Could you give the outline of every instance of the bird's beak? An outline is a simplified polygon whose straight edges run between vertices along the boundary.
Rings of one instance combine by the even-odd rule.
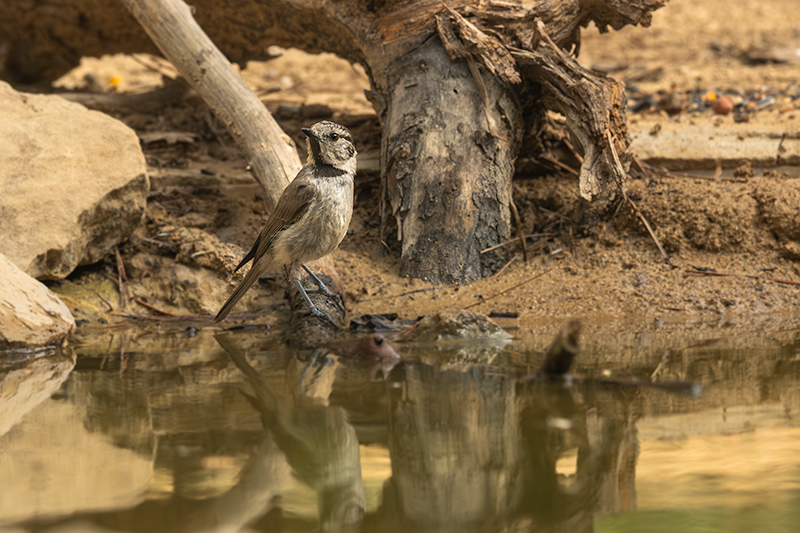
[[[302,128],[301,131],[307,136],[307,147],[309,152],[309,156],[318,164],[323,162],[323,158],[321,152],[321,144],[320,139],[312,129],[308,128]]]

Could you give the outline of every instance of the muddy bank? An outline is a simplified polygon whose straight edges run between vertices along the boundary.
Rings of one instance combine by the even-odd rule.
[[[800,271],[792,253],[794,240],[791,199],[800,189],[800,179],[759,176],[734,182],[668,178],[632,181],[630,193],[655,230],[671,259],[667,265],[638,217],[625,206],[613,221],[602,227],[578,228],[568,221],[578,207],[571,181],[557,177],[519,179],[515,186],[517,203],[531,239],[527,264],[517,248],[514,259],[500,275],[465,286],[431,284],[397,276],[397,257],[379,241],[378,207],[369,201],[378,183],[376,175],[363,172],[358,179],[355,214],[350,233],[334,256],[335,265],[345,285],[349,319],[363,314],[396,312],[407,318],[468,308],[484,313],[509,313],[519,318],[498,320],[517,334],[531,330],[551,334],[568,317],[580,317],[599,330],[632,328],[644,331],[670,324],[755,324],[780,312],[789,322],[774,329],[791,328],[791,315],[797,311],[799,286],[784,282],[800,280]],[[127,290],[132,298],[121,308],[116,264],[111,258],[51,286],[68,304],[81,326],[96,326],[140,316],[164,317],[196,315],[195,327],[210,325],[210,319],[240,278],[230,275],[266,218],[255,183],[244,183],[238,178],[214,177],[224,184],[210,185],[207,178],[174,172],[160,179],[156,170],[145,223],[120,250],[127,275]],[[282,326],[289,316],[282,285],[265,280],[252,290],[228,326],[250,321]]]

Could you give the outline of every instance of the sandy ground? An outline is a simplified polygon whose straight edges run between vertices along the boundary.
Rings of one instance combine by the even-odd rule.
[[[523,331],[554,328],[567,317],[580,316],[592,327],[615,331],[687,326],[733,324],[759,328],[768,320],[774,329],[790,328],[797,321],[800,286],[785,282],[800,282],[800,218],[800,180],[796,171],[764,176],[762,168],[734,179],[729,168],[720,180],[657,176],[631,180],[629,192],[662,241],[671,261],[667,264],[636,214],[625,205],[611,222],[597,228],[577,228],[570,221],[577,207],[577,182],[570,174],[522,175],[515,177],[515,197],[526,233],[540,235],[529,240],[530,261],[524,262],[517,244],[509,244],[516,253],[507,268],[491,278],[466,286],[436,286],[398,276],[398,257],[382,246],[378,225],[378,174],[375,167],[380,138],[373,111],[362,92],[370,86],[364,71],[332,56],[311,56],[289,49],[270,62],[249,64],[242,74],[291,136],[300,142],[299,128],[317,120],[311,107],[320,103],[354,131],[362,169],[357,180],[356,209],[350,234],[333,257],[345,287],[350,316],[393,311],[410,318],[442,310],[472,309],[483,312],[518,313],[519,319],[504,323]],[[744,93],[770,88],[789,95],[796,86],[800,64],[753,64],[748,54],[800,48],[800,4],[795,0],[736,1],[710,0],[699,4],[688,0],[673,0],[655,14],[652,26],[599,34],[594,27],[584,31],[580,60],[584,65],[604,70],[621,79],[636,79],[637,90],[646,93],[708,89]],[[201,229],[247,249],[266,218],[257,186],[246,178],[243,162],[231,140],[197,102],[185,102],[159,116],[123,115],[119,117],[139,132],[188,130],[200,134],[200,141],[186,145],[146,144],[145,151],[152,168],[154,190],[144,233],[151,237],[166,225]],[[160,74],[172,72],[172,66],[148,56],[89,59],[58,83],[65,88],[81,86],[88,72],[107,87],[112,80],[116,91],[144,91],[160,85]],[[797,132],[800,123],[799,100],[788,99],[753,115],[747,126]],[[721,117],[708,110],[687,119],[661,113],[629,115],[631,127],[650,130],[656,124],[676,124],[687,129],[701,123],[723,128],[733,124],[732,116]],[[281,306],[282,290],[263,283],[250,307]],[[155,305],[176,313],[183,311],[148,285],[138,288]],[[122,251],[130,258],[142,253],[165,254],[135,239]],[[711,269],[731,276],[698,275],[697,270]],[[215,172],[214,178],[199,174],[200,170]]]

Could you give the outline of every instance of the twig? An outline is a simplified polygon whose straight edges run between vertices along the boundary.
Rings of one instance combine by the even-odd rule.
[[[780,166],[781,164],[781,154],[782,154],[786,151],[783,147],[784,141],[786,140],[787,134],[784,132],[778,145],[777,149],[776,162],[776,166]]]
[[[108,308],[109,312],[112,311],[113,311],[113,307],[99,292],[95,291],[95,293],[101,301],[107,305],[109,309]]]
[[[118,248],[115,246],[115,252],[118,280],[118,284],[120,303],[120,308],[125,309],[127,306],[127,302],[130,298],[127,286],[127,278],[124,265]]]
[[[573,222],[571,218],[559,212],[550,210],[546,208],[540,206],[536,206],[536,210],[537,209],[546,213],[554,215],[568,222]]]
[[[99,370],[103,370],[109,354],[111,349],[112,344],[116,335],[112,334],[109,339],[107,347],[105,352],[104,352],[99,365]]]
[[[126,338],[124,335],[121,339],[120,350],[119,349],[120,364],[119,375],[122,376],[124,372],[127,367],[127,362],[128,360],[126,350]]]
[[[487,248],[483,250],[481,250],[480,254],[484,254],[499,248],[507,246],[516,242],[520,239],[516,236],[515,238],[493,246]],[[537,233],[529,234],[524,236],[525,239],[532,237],[543,237],[552,236],[556,233],[548,232],[544,232],[542,233]]]
[[[227,149],[228,147],[223,138],[222,133],[217,126],[215,122],[215,117],[211,111],[207,109],[204,115],[204,119],[207,125],[214,135],[217,140],[224,149]]]
[[[576,159],[582,165],[584,161],[584,159],[577,151],[573,145],[567,138],[562,141],[572,153],[573,155]]]
[[[665,261],[666,264],[671,265],[669,257],[661,244],[659,240],[654,233],[650,225],[647,220],[635,204],[623,190],[623,196],[629,203],[637,215],[642,221],[651,237],[654,241],[657,247]]]
[[[683,270],[685,274],[694,275],[699,275],[715,277],[735,277],[755,279],[755,280],[770,281],[775,283],[796,286],[800,286],[800,282],[769,277],[755,275],[732,273],[721,272],[710,270],[700,270],[695,267],[692,269]]]
[[[500,270],[493,275],[492,275],[490,279],[495,279],[501,275],[507,268],[510,264],[518,258],[518,255],[514,255]]]
[[[672,354],[672,350],[668,348],[664,352],[662,356],[661,360],[650,376],[650,382],[657,378],[660,373],[664,370],[669,363],[670,357]]]
[[[669,257],[651,227],[648,221],[627,194],[620,183],[620,190],[623,196],[629,203],[637,215],[642,221],[665,261],[666,264],[671,266]],[[615,144],[611,131],[607,128],[606,135],[613,158],[620,172],[624,172],[621,162],[616,151]]]
[[[152,305],[145,302],[138,298],[135,297],[131,299],[137,303],[141,305],[162,315],[174,318],[178,316],[162,310]]]
[[[510,291],[518,288],[538,278],[551,271],[555,267],[552,267],[524,281],[480,301],[463,308],[465,310],[469,309],[489,301]]]
[[[546,161],[570,173],[575,176],[579,176],[579,172],[565,164],[557,160],[546,155],[540,155],[538,159]]]
[[[516,225],[519,236],[519,240],[522,248],[523,258],[527,265],[529,259],[527,253],[526,238],[524,233],[520,216],[516,206],[512,198],[510,204],[510,209],[515,221],[515,225]]]
[[[490,105],[487,91],[481,75],[474,58],[471,54],[467,54],[466,59],[467,64],[475,82],[477,88],[483,105],[483,109],[490,135],[499,140],[506,140],[497,133],[495,122],[490,113]]]
[[[173,247],[176,245],[168,243],[145,237],[138,236],[137,239],[160,246],[167,247]]]
[[[397,298],[416,293],[434,291],[439,288],[428,288],[426,289],[419,289],[406,292],[396,295],[389,296],[377,298],[362,300],[358,300],[358,303],[377,301],[392,299]]]
[[[777,278],[765,277],[763,278],[755,278],[758,279],[763,279],[774,282],[774,283],[791,285],[796,286],[800,286],[800,282],[789,280],[785,280]]]
[[[211,315],[167,315],[163,316],[147,315],[143,315],[128,313],[116,313],[112,316],[135,320],[145,320],[161,322],[185,322],[208,321],[214,317]],[[234,319],[249,319],[259,317],[258,313],[250,313],[246,314],[233,314],[229,315],[229,318]],[[222,326],[225,329],[229,329]]]
[[[632,155],[631,164],[631,169],[636,170],[643,175],[647,177],[652,179],[652,175],[654,168],[642,162],[634,155]]]
[[[179,74],[175,71],[170,72],[162,65],[153,65],[149,63],[144,61],[138,54],[131,54],[130,58],[144,67],[149,70],[164,77],[166,77],[174,80]]]
[[[640,169],[657,174],[662,177],[669,178],[674,178],[695,179],[717,181],[723,181],[739,183],[746,183],[750,180],[746,178],[726,177],[722,176],[718,177],[714,176],[707,176],[669,171],[664,169],[655,167],[639,162]]]

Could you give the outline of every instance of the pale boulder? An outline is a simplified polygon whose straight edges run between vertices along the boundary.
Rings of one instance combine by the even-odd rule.
[[[0,349],[56,345],[60,344],[75,327],[75,322],[67,306],[43,284],[26,274],[0,253]]]
[[[0,252],[33,277],[41,279],[63,279],[78,266],[97,262],[112,250],[115,245],[127,239],[143,217],[149,185],[144,158],[135,132],[117,120],[56,96],[20,93],[0,81],[0,194]]]

